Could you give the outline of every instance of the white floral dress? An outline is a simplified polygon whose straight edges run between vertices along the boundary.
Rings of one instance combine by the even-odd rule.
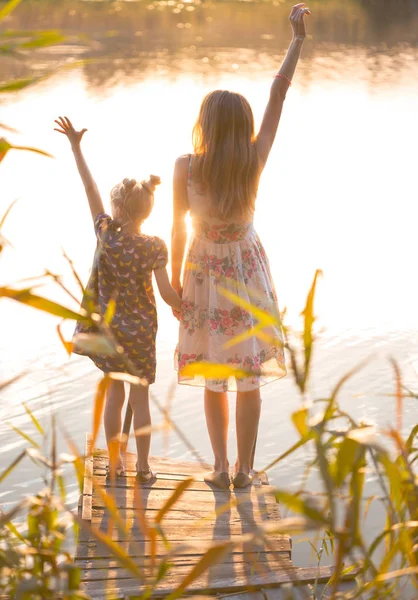
[[[278,318],[279,312],[276,295],[266,254],[251,221],[224,221],[204,216],[208,214],[204,192],[193,182],[190,159],[188,186],[188,198],[193,227],[193,232],[187,255],[183,285],[183,297],[178,346],[176,350],[175,362],[179,383],[202,386],[218,392],[231,390],[250,391],[286,375],[282,333]],[[197,362],[206,362],[227,365],[246,373],[224,379],[208,379],[200,374],[181,373],[184,367]],[[252,313],[225,296],[229,291],[254,307],[276,316],[254,335],[244,335],[260,324],[259,315]]]

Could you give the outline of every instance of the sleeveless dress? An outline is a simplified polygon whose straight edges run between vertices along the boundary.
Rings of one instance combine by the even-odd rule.
[[[175,356],[175,366],[178,371],[178,380],[180,384],[204,386],[213,391],[250,391],[286,375],[282,333],[278,317],[279,310],[275,291],[266,254],[255,230],[252,220],[240,221],[225,221],[209,217],[208,203],[203,190],[192,179],[192,157],[189,158],[188,199],[193,229],[186,260],[183,285],[182,308],[179,332],[179,341]],[[224,379],[209,379],[199,375],[184,375],[181,370],[186,366],[200,361],[227,365],[245,371],[247,376],[231,377]],[[273,324],[263,327],[259,333],[239,341],[237,336],[242,336],[259,323],[258,316],[224,296],[225,290],[233,293],[256,308],[276,316]]]
[[[112,334],[119,348],[121,355],[102,355],[75,348],[74,353],[88,356],[103,373],[115,372],[123,372],[143,378],[150,384],[155,381],[156,363],[156,351],[157,315],[152,283],[152,271],[166,267],[168,260],[168,252],[164,241],[157,237],[143,234],[129,234],[122,232],[117,222],[105,213],[97,215],[94,223],[97,240],[97,246],[90,278],[86,288],[86,297],[96,306],[96,312],[103,316],[112,297],[116,299],[115,311],[110,324]],[[84,333],[94,333],[95,329],[80,321],[76,324],[75,334]],[[129,367],[123,358],[129,359]]]

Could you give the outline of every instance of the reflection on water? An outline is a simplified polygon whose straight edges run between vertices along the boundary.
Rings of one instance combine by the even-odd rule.
[[[269,255],[281,305],[288,307],[289,321],[295,324],[316,267],[324,270],[317,301],[320,326],[325,328],[315,358],[312,394],[324,397],[341,374],[367,355],[374,353],[378,357],[344,390],[343,405],[355,415],[385,426],[393,416],[392,375],[385,358],[391,354],[400,361],[409,388],[418,388],[414,362],[417,356],[418,294],[415,273],[417,211],[415,201],[418,78],[417,47],[418,20],[414,2],[401,2],[402,10],[388,16],[372,10],[373,2],[332,2],[311,4],[316,16],[309,23],[311,33],[286,104],[278,137],[260,186],[256,225]],[[163,177],[153,212],[145,228],[169,241],[171,222],[170,182],[175,157],[190,150],[190,133],[202,96],[211,89],[224,86],[244,93],[252,103],[257,123],[261,120],[272,76],[276,71],[289,40],[288,5],[222,3],[201,5],[76,2],[43,2],[24,2],[6,26],[13,29],[62,28],[69,37],[67,44],[41,52],[28,64],[13,60],[0,63],[0,79],[25,76],[29,67],[48,69],[79,58],[93,60],[64,71],[2,103],[1,120],[22,131],[13,141],[39,146],[55,154],[55,160],[17,153],[8,155],[1,167],[0,215],[13,199],[19,198],[3,232],[14,244],[2,254],[0,283],[41,274],[45,268],[62,275],[75,292],[61,248],[71,257],[85,280],[95,245],[88,208],[66,141],[52,131],[55,116],[68,113],[79,127],[88,127],[84,150],[106,202],[111,186],[128,175],[140,178],[154,172]],[[15,425],[31,432],[21,402],[26,400],[46,426],[52,409],[82,449],[85,431],[90,429],[91,393],[98,375],[87,359],[74,358],[68,363],[56,339],[54,318],[6,302],[2,303],[0,381],[27,367],[30,374],[1,395],[1,464],[7,464],[23,445],[4,422],[13,416]],[[288,416],[299,405],[291,377],[263,389],[263,410],[258,450],[258,465],[265,465],[295,441]],[[190,439],[206,457],[210,456],[199,391],[181,387],[176,394],[174,417]],[[158,370],[154,393],[164,399],[173,380],[172,359],[177,327],[168,308],[159,302]],[[28,462],[14,476],[15,486],[0,489],[0,500],[11,504],[29,488],[38,488],[33,469]],[[307,457],[303,453],[271,474],[274,482],[287,485],[299,480]],[[181,442],[172,436],[169,445],[170,456],[188,456]],[[405,403],[405,428],[415,422],[416,401]],[[153,453],[163,453],[163,439],[155,435]],[[41,290],[62,300],[65,296],[48,286]],[[235,455],[231,436],[231,458]]]

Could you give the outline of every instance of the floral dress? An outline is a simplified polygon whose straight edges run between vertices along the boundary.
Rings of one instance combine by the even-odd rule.
[[[155,341],[157,330],[157,315],[152,283],[152,271],[166,267],[169,255],[164,241],[159,238],[142,234],[127,234],[122,232],[116,221],[106,214],[99,214],[95,220],[95,230],[97,238],[97,247],[91,275],[86,290],[85,302],[89,299],[93,301],[99,314],[104,315],[111,299],[115,297],[116,307],[110,326],[113,337],[122,352],[115,356],[100,355],[75,349],[75,353],[88,355],[102,372],[127,372],[147,380],[150,384],[155,381],[156,361]],[[76,326],[75,334],[94,332],[94,329],[80,322]]]
[[[188,200],[193,226],[193,230],[186,261],[183,288],[182,312],[180,324],[179,339],[175,360],[179,384],[201,385],[218,392],[231,390],[250,391],[285,375],[286,371],[277,299],[266,254],[251,221],[224,221],[208,217],[207,200],[201,188],[193,182],[190,158],[188,184]],[[242,372],[237,376],[220,379],[208,379],[199,374],[182,373],[183,367],[200,361],[232,366]],[[271,317],[261,324],[258,308]],[[240,304],[227,296],[229,291],[244,301]],[[252,334],[247,333],[258,326],[258,330]]]

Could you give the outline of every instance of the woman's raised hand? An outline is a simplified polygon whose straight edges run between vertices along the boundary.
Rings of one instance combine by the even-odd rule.
[[[292,27],[295,38],[300,39],[304,39],[306,36],[306,31],[304,17],[306,15],[310,15],[311,12],[305,3],[300,3],[295,5],[292,9],[289,19]]]
[[[54,128],[54,130],[67,136],[72,146],[79,146],[81,141],[84,134],[87,130],[85,128],[80,131],[76,131],[73,126],[70,120],[66,117],[58,117],[58,119],[53,121],[60,127],[58,128]]]

